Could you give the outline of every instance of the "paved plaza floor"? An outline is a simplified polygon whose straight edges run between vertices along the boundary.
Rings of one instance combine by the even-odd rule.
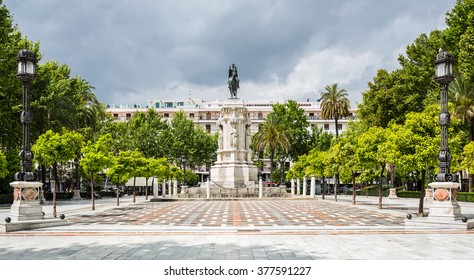
[[[339,195],[337,203],[331,195],[324,200],[320,198],[308,199],[226,200],[209,201],[189,200],[150,202],[139,196],[135,204],[130,197],[122,198],[118,207],[114,198],[97,199],[96,210],[91,212],[90,200],[72,201],[58,201],[58,214],[65,214],[69,224],[64,226],[6,233],[0,233],[0,260],[247,260],[474,260],[474,230],[435,230],[404,227],[404,219],[407,213],[417,213],[418,199],[383,199],[383,209],[377,209],[377,198],[359,197],[357,205],[352,205],[350,196]],[[463,214],[474,219],[474,204],[461,203]],[[0,207],[0,220],[9,215],[9,206]],[[51,203],[42,206],[47,218],[51,217],[52,210]],[[429,210],[429,201],[425,202],[425,210]]]

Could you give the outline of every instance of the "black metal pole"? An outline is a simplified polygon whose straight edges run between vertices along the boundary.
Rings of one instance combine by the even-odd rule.
[[[15,174],[15,180],[20,181],[32,181],[36,180],[36,175],[32,171],[32,166],[33,154],[31,150],[30,127],[32,120],[32,115],[30,109],[30,98],[29,93],[31,85],[31,81],[25,81],[24,79],[22,89],[22,104],[23,108],[20,119],[22,124],[22,148],[19,154],[19,157],[21,161],[21,171]]]

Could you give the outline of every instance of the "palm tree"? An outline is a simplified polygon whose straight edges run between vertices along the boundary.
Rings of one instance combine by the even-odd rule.
[[[450,85],[449,91],[452,95],[453,109],[452,115],[459,118],[467,125],[468,129],[469,141],[474,141],[474,86],[463,79],[461,75],[456,75],[456,77]],[[473,191],[474,187],[474,174],[469,174],[468,179],[468,190],[469,192]]]
[[[338,119],[349,116],[350,102],[347,97],[347,91],[344,89],[339,89],[337,83],[335,83],[325,87],[325,92],[322,93],[321,98],[321,117],[324,119],[334,119],[336,128],[336,142],[338,137]]]
[[[266,117],[265,121],[259,131],[254,135],[253,142],[257,153],[263,152],[267,153],[270,159],[270,182],[273,182],[273,166],[276,154],[281,151],[288,153],[290,146],[290,136],[288,132],[284,127],[280,119],[275,115],[275,114],[271,113]]]
[[[468,125],[469,131],[469,140],[472,141],[474,140],[474,87],[469,84],[458,75],[450,85],[449,91],[452,95],[452,101],[454,105],[453,110],[453,116],[460,118],[464,122]]]

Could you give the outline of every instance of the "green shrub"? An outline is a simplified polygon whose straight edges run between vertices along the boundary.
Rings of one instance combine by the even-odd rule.
[[[13,194],[1,194],[0,197],[0,204],[12,204],[13,202]]]

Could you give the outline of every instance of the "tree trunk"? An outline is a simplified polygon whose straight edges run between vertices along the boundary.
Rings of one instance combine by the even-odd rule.
[[[353,180],[352,181],[353,188],[352,195],[352,204],[355,205],[356,203],[356,193],[355,182],[356,177],[353,171],[352,174],[353,172],[352,176]]]
[[[57,189],[59,186],[59,182],[57,169],[57,165],[55,162],[53,165],[53,173],[55,184],[54,182],[53,197],[53,218],[55,218],[57,217],[56,200],[56,195]]]
[[[336,144],[338,140],[338,134],[339,136],[338,129],[338,119],[339,118],[335,117],[335,122],[336,130],[335,128],[336,138]]]
[[[326,187],[325,176],[322,176],[322,198],[324,201],[325,197]]]
[[[148,177],[146,177],[146,181],[145,192],[146,200],[148,200]]]
[[[381,172],[379,178],[379,197],[378,208],[381,209],[382,209],[382,202],[383,190],[382,181],[383,173],[385,169],[385,164],[383,164],[382,167]]]
[[[285,162],[284,158],[281,162],[280,160],[281,168],[281,184],[284,184],[285,180]]]
[[[136,203],[136,177],[134,177],[133,192],[133,203]]]
[[[119,194],[119,188],[120,176],[118,176],[118,179],[116,187],[116,206],[119,206],[120,205],[119,198],[120,197]]]
[[[270,182],[269,186],[271,187],[273,182],[273,165],[274,157],[273,152],[270,152]]]
[[[95,182],[94,181],[94,176],[92,172],[91,177],[91,194],[92,208],[91,208],[94,212],[95,208],[95,203],[94,190],[94,186]]]
[[[335,192],[335,202],[337,202],[337,196],[339,185],[339,174],[337,173],[335,177],[336,180],[335,181],[334,194]]]
[[[474,190],[474,174],[469,174],[468,177],[468,184],[469,192],[473,192]]]
[[[419,205],[418,214],[420,214],[420,216],[423,216],[424,201],[425,191],[425,182],[426,170],[422,170],[421,175],[421,183],[420,192]]]

